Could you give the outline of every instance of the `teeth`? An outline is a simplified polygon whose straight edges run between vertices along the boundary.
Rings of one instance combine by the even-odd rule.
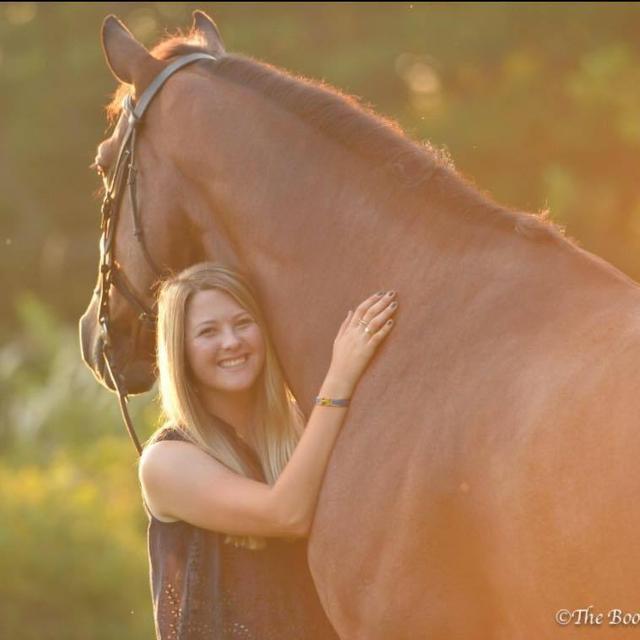
[[[243,357],[233,359],[225,360],[219,362],[219,366],[223,367],[223,368],[235,366],[245,362],[247,360],[247,356],[243,356]]]

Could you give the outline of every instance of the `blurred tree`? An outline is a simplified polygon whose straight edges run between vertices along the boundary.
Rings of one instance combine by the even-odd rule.
[[[2,637],[24,640],[111,640],[115,638],[130,640],[153,637],[153,620],[151,608],[144,529],[135,477],[122,461],[131,457],[131,450],[122,438],[104,437],[91,446],[81,458],[58,452],[48,464],[43,466],[0,463],[0,569],[3,577],[0,587],[0,632]]]
[[[142,506],[136,470],[137,454],[122,425],[115,400],[90,377],[78,357],[76,332],[56,318],[53,312],[30,293],[21,295],[16,313],[22,324],[18,335],[0,348],[0,572],[3,578],[0,588],[0,637],[25,640],[98,639],[153,637],[145,537],[147,518]],[[138,434],[143,442],[159,422],[155,406],[148,397],[134,399],[131,409]]]

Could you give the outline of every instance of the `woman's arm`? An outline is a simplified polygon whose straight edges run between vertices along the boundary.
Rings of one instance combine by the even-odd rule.
[[[315,405],[304,432],[289,461],[273,486],[274,499],[294,535],[308,536],[325,470],[332,450],[349,408]],[[348,384],[327,375],[318,396],[332,398],[350,398],[352,390]]]
[[[344,407],[335,407],[315,405],[304,431],[289,461],[273,486],[236,474],[191,443],[176,441],[161,441],[144,450],[139,467],[139,477],[147,503],[157,516],[177,518],[203,528],[235,535],[278,536],[304,536],[308,535],[327,463],[348,409]],[[391,329],[390,317],[395,311],[393,294],[368,298],[353,313],[349,312],[335,339],[331,364],[318,396],[334,398],[350,398],[360,378],[377,347]],[[361,322],[367,322],[368,333]]]

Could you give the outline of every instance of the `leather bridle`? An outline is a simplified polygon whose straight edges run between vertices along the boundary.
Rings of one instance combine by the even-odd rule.
[[[109,312],[110,290],[113,285],[138,314],[138,321],[154,326],[157,318],[155,301],[150,307],[135,290],[114,258],[114,243],[121,203],[125,190],[129,191],[135,237],[139,243],[146,261],[158,280],[166,275],[153,259],[146,244],[137,203],[135,155],[136,135],[147,107],[169,77],[185,66],[200,60],[218,60],[215,56],[203,53],[194,53],[177,58],[160,72],[143,93],[135,105],[130,94],[124,98],[120,117],[126,124],[116,161],[106,176],[101,172],[105,189],[101,210],[100,264],[98,283],[93,295],[99,295],[98,319],[101,335],[102,356],[113,385],[118,395],[119,404],[125,425],[139,455],[142,449],[127,409],[128,395],[123,377],[115,367],[112,349],[112,335]]]

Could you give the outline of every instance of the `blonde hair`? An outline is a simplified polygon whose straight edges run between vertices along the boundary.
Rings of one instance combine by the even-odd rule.
[[[252,478],[252,472],[236,451],[226,435],[216,424],[216,419],[206,412],[191,382],[185,352],[185,321],[188,302],[197,291],[216,289],[228,294],[251,315],[262,331],[265,347],[265,359],[263,369],[256,381],[256,419],[251,436],[251,443],[258,456],[268,484],[273,485],[290,458],[303,431],[304,417],[287,385],[255,293],[244,275],[218,263],[204,262],[192,266],[163,282],[158,295],[157,360],[160,399],[165,424],[150,437],[145,446],[156,440],[160,433],[168,426],[180,429],[188,440],[238,474]],[[266,543],[263,537],[226,535],[225,542],[253,549],[263,548]]]

